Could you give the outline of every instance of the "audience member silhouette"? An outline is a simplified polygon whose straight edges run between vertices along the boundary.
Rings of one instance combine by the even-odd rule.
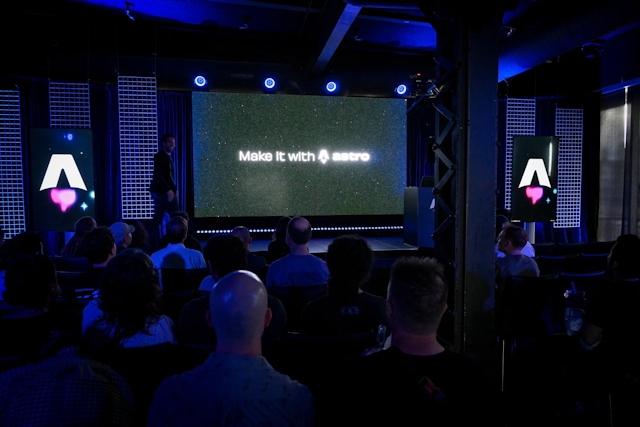
[[[11,267],[17,260],[25,256],[43,254],[43,250],[42,237],[38,234],[34,232],[24,232],[16,235],[11,239],[4,243],[0,252],[0,301],[2,301],[5,288],[5,277],[7,269]]]
[[[364,239],[354,235],[336,237],[328,247],[326,260],[330,274],[328,295],[307,304],[302,313],[300,323],[300,331],[316,335],[332,335],[349,334],[367,331],[376,330],[380,324],[386,324],[385,300],[379,296],[375,296],[361,290],[359,286],[369,275],[373,264],[373,252]]]
[[[111,229],[103,226],[100,226],[88,233],[83,239],[81,245],[82,250],[86,257],[92,264],[92,268],[79,275],[79,282],[86,287],[92,287],[98,290],[106,267],[110,260],[115,257],[117,252],[114,235]]]
[[[247,261],[247,253],[243,242],[238,237],[231,235],[218,235],[210,238],[204,248],[204,255],[210,270],[211,275],[204,279],[200,286],[200,291],[208,292],[214,287],[215,283],[225,276],[235,271],[246,269]],[[200,298],[190,301],[182,308],[178,324],[181,339],[187,343],[211,346],[215,347],[217,340],[215,330],[208,325],[206,319],[206,313],[209,309],[209,293]],[[264,330],[263,343],[272,343],[286,335],[286,317],[285,310],[281,302],[275,297],[268,295],[268,305],[272,313],[272,321]]]
[[[149,241],[149,234],[147,230],[142,221],[135,219],[131,219],[123,221],[133,227],[135,231],[132,232],[132,241],[128,248],[136,248],[141,250],[148,255],[152,254],[154,250]]]
[[[496,266],[496,283],[500,289],[507,278],[513,276],[540,276],[540,271],[536,262],[530,257],[523,254],[522,251],[528,241],[528,236],[526,231],[520,227],[509,225],[502,230],[498,238],[498,249],[505,254],[505,258],[497,258],[495,262]]]
[[[248,228],[243,226],[236,226],[231,232],[231,234],[240,238],[244,242],[247,253],[247,270],[251,271],[258,275],[263,280],[267,279],[262,275],[266,274],[267,260],[265,257],[252,253],[251,250],[252,237]]]
[[[207,319],[211,326],[215,328],[218,339],[216,351],[210,354],[204,364],[191,371],[165,379],[157,390],[149,412],[148,426],[192,425],[277,426],[311,426],[313,422],[313,397],[305,386],[276,371],[261,354],[261,335],[271,319],[271,311],[267,306],[267,293],[265,287],[256,275],[248,271],[237,271],[227,275],[218,281],[211,291]]]
[[[498,246],[498,241],[500,234],[504,228],[512,225],[510,221],[510,216],[508,217],[504,215],[497,215],[495,224],[496,228],[496,242],[494,250],[496,258],[505,258],[505,253],[500,250]],[[528,240],[522,250],[522,254],[527,256],[531,258],[535,258],[535,250]]]
[[[86,357],[77,347],[66,347],[46,359],[9,370],[0,374],[0,424],[4,426],[77,426],[98,427],[103,426],[126,427],[134,425],[134,402],[132,390],[122,376],[115,372],[110,367]]]
[[[166,225],[168,242],[168,246],[153,253],[151,257],[153,264],[156,269],[170,268],[179,269],[207,268],[202,252],[192,249],[186,248],[184,244],[188,234],[188,224],[186,220],[179,216],[173,216]]]
[[[278,221],[272,235],[272,239],[268,246],[269,262],[270,263],[289,254],[290,250],[286,237],[288,224],[291,218],[287,216],[283,216]]]
[[[589,305],[583,317],[583,324],[581,330],[581,345],[587,349],[597,348],[595,352],[600,358],[600,366],[591,365],[587,367],[590,383],[594,383],[592,377],[596,379],[603,374],[605,390],[615,392],[614,401],[617,405],[616,417],[632,425],[637,425],[640,421],[636,407],[640,394],[640,355],[635,342],[635,336],[640,328],[640,319],[637,314],[637,309],[640,304],[640,240],[635,234],[626,234],[618,237],[610,252],[608,261],[613,274],[611,279],[603,282],[593,297],[588,299]]]
[[[326,262],[310,253],[308,247],[308,243],[311,237],[311,225],[304,217],[294,217],[288,223],[287,228],[286,241],[290,248],[290,254],[270,264],[267,274],[266,285],[268,290],[271,287],[293,287],[323,285],[327,283],[329,279],[329,272]]]
[[[58,315],[53,303],[60,291],[58,285],[55,267],[51,259],[43,255],[38,254],[22,257],[16,260],[6,272],[6,289],[3,293],[4,301],[0,303],[0,354],[8,354],[19,355],[21,362],[35,359],[43,347],[52,341],[65,327],[72,332],[73,326],[66,323],[67,318]],[[76,318],[77,324],[80,319]]]
[[[202,253],[202,246],[199,240],[187,231],[187,236],[183,243],[186,248],[196,250]],[[177,216],[181,217],[187,221],[187,225],[189,222],[189,216],[187,212],[183,211],[175,211],[170,215],[170,219]],[[169,238],[166,233],[165,235],[161,237],[156,250],[164,248],[169,244]]]
[[[125,348],[149,346],[164,343],[177,344],[174,324],[168,317],[161,314],[161,291],[158,285],[157,275],[149,256],[137,249],[129,249],[119,254],[109,262],[105,270],[98,299],[90,301],[83,311],[82,327],[84,340],[94,348],[100,348],[120,346]]]
[[[62,249],[61,254],[62,257],[80,257],[84,256],[81,247],[81,242],[84,236],[97,227],[96,221],[90,216],[84,216],[76,221],[74,227],[74,234]]]
[[[135,227],[132,226],[124,222],[116,222],[109,227],[113,232],[116,244],[117,252],[118,253],[122,252],[130,246],[132,241],[132,235],[135,231]]]
[[[437,339],[437,332],[441,319],[447,308],[447,286],[443,268],[435,259],[412,257],[404,257],[397,260],[392,267],[386,306],[389,327],[391,331],[391,348],[344,363],[330,372],[321,372],[322,380],[314,391],[319,414],[318,425],[332,425],[339,419],[341,425],[396,425],[400,426],[421,424],[436,425],[496,425],[498,394],[495,386],[484,368],[470,358],[444,348]],[[354,404],[355,397],[360,402],[376,402],[375,406],[367,407]]]

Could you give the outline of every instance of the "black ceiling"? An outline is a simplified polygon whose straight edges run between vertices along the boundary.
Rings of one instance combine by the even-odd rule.
[[[603,44],[612,35],[637,25],[640,19],[636,0],[610,0],[605,8],[571,0],[565,1],[561,10],[553,0],[488,1],[470,10],[467,2],[430,0],[400,1],[358,0],[133,0],[129,3],[118,0],[84,0],[38,1],[24,0],[12,4],[3,29],[3,77],[31,75],[50,79],[113,81],[118,74],[157,75],[159,88],[189,89],[194,74],[208,74],[211,84],[210,90],[248,90],[263,76],[270,74],[286,80],[291,93],[305,93],[316,83],[329,76],[347,76],[352,94],[381,96],[393,82],[408,82],[410,74],[432,72],[438,20],[465,16],[486,23],[493,19],[501,28],[501,71],[509,78],[548,60],[571,54],[587,43]],[[507,69],[506,60],[517,65],[517,69]]]

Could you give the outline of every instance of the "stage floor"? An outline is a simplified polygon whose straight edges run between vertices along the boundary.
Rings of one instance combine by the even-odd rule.
[[[404,243],[404,236],[390,236],[388,237],[363,237],[371,247],[374,252],[399,251],[407,251],[416,250],[419,248]],[[308,245],[311,253],[326,253],[328,246],[333,240],[333,238],[312,238]],[[251,247],[251,252],[266,251],[271,240],[253,240]]]

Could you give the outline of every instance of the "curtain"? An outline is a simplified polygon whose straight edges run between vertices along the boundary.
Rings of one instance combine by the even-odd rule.
[[[620,235],[622,230],[624,177],[625,163],[624,130],[625,126],[624,119],[624,91],[622,90],[603,96],[600,118],[600,151],[599,156],[601,163],[599,178],[600,183],[597,236],[598,241],[609,241],[614,240]]]

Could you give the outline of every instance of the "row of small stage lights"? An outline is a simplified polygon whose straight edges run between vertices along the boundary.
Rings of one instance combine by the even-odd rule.
[[[358,231],[381,230],[402,230],[404,226],[377,226],[373,227],[322,227],[312,228],[313,231]],[[196,234],[226,234],[231,232],[233,230],[198,230]],[[271,233],[275,230],[271,229],[250,229],[249,231],[252,233]]]
[[[273,77],[269,77],[264,80],[263,84],[265,89],[269,91],[276,91],[276,81]],[[330,81],[325,85],[325,89],[327,93],[331,94],[335,93],[338,88],[338,82]],[[207,85],[207,79],[203,76],[198,76],[194,78],[194,83],[197,87],[202,88]],[[394,89],[395,93],[400,96],[407,94],[408,88],[405,84],[401,84]]]

